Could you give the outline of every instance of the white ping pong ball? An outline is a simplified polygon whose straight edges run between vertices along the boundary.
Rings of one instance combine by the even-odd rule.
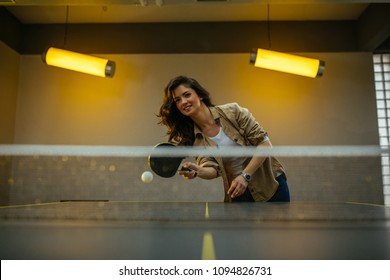
[[[152,182],[153,178],[153,174],[149,171],[146,171],[142,173],[141,178],[141,179],[143,183],[148,183]]]

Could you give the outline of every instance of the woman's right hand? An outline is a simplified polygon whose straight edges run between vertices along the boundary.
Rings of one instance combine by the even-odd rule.
[[[191,162],[185,162],[178,171],[178,174],[182,176],[186,179],[193,179],[196,177],[197,177],[199,170],[200,172],[201,167]]]
[[[218,177],[218,175],[216,169],[212,167],[203,167],[196,164],[192,162],[186,162],[182,164],[182,167],[178,170],[178,174],[182,176],[187,179],[192,179],[196,177],[198,177],[204,179],[213,179]]]

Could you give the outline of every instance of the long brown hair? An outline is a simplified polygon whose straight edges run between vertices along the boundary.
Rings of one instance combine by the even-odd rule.
[[[193,145],[195,136],[194,135],[194,124],[191,118],[182,114],[177,107],[173,97],[174,90],[181,85],[184,85],[194,90],[196,93],[208,107],[214,106],[211,101],[210,93],[198,83],[195,79],[184,76],[179,76],[172,79],[164,89],[163,98],[163,103],[157,116],[160,118],[159,124],[167,126],[167,135],[169,135],[168,141],[177,143],[186,146]]]

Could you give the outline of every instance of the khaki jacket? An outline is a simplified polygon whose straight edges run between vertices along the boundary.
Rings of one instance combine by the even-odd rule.
[[[246,108],[241,107],[236,103],[231,103],[209,108],[217,124],[221,126],[225,134],[239,145],[244,146],[258,146],[267,136],[267,134],[260,125]],[[255,201],[264,202],[269,200],[276,192],[278,185],[276,178],[277,174],[285,174],[284,168],[276,158],[272,157],[267,157],[260,168],[252,175],[252,179],[248,187]],[[218,176],[222,176],[225,192],[224,202],[232,202],[227,193],[231,183],[228,179],[221,157],[197,157],[196,160],[198,165],[206,167],[213,167],[217,170]],[[200,129],[195,125],[194,131],[195,137],[194,146],[217,146],[214,142],[204,135]],[[246,158],[246,165],[250,160],[252,158]]]

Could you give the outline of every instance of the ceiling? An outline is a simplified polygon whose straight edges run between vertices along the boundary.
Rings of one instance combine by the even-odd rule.
[[[90,24],[99,29],[112,23],[118,24],[159,23],[195,23],[199,24],[211,22],[220,23],[232,22],[236,24],[245,23],[262,23],[277,21],[284,24],[284,33],[288,34],[296,23],[301,23],[302,30],[308,27],[312,29],[318,25],[307,23],[311,21],[318,23],[333,23],[333,30],[328,31],[324,29],[322,34],[315,30],[311,31],[312,36],[325,36],[322,40],[332,39],[331,34],[343,29],[343,25],[347,22],[353,22],[358,30],[359,50],[387,52],[390,48],[390,19],[387,15],[390,10],[390,0],[377,0],[373,1],[359,0],[0,0],[0,5],[23,26],[48,26],[74,24]],[[41,36],[38,28],[31,38],[26,36],[26,41],[43,45],[57,33],[52,27],[51,32]],[[12,38],[12,30],[0,30],[0,32]],[[191,32],[198,31],[202,37],[206,30],[200,31],[194,27]],[[344,41],[348,40],[350,32],[354,34],[355,30],[350,30]],[[335,48],[341,51],[349,50],[349,48]],[[8,39],[15,41],[14,45],[18,44],[16,39]],[[367,42],[362,48],[361,42]],[[336,49],[328,48],[328,52]],[[216,45],[220,39],[216,38]],[[154,31],[160,30],[157,26]],[[43,47],[37,45],[36,49]],[[127,31],[131,32],[131,26]],[[165,28],[163,32],[169,32]],[[144,31],[142,36],[146,36]],[[118,41],[118,36],[114,39]]]
[[[5,6],[22,24],[32,24],[75,23],[114,23],[159,22],[192,22],[235,21],[275,21],[348,20],[357,20],[371,2],[390,2],[388,1],[367,1],[357,0],[353,1],[333,0],[204,0],[91,0],[87,1],[79,0],[16,0],[12,3],[8,0],[0,0],[0,5]]]

